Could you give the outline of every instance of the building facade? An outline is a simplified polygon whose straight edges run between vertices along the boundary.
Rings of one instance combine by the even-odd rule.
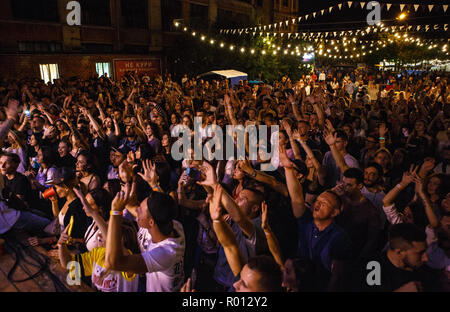
[[[71,10],[67,9],[68,0],[1,0],[0,5],[0,70],[0,78],[45,77],[49,79],[61,76],[67,78],[77,76],[85,79],[105,72],[115,77],[117,61],[130,60],[129,66],[139,66],[152,59],[152,73],[164,73],[165,64],[164,49],[170,47],[179,34],[174,30],[173,19],[181,19],[185,24],[196,27],[213,29],[219,27],[245,27],[249,25],[274,23],[297,16],[299,0],[94,0],[77,0],[81,7],[81,26],[68,26],[67,17]]]

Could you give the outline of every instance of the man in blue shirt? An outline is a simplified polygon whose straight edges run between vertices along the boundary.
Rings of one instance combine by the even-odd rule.
[[[312,263],[314,267],[314,279],[316,282],[316,287],[318,291],[327,291],[344,290],[344,278],[346,273],[347,263],[351,256],[351,243],[349,238],[342,228],[335,224],[334,220],[341,210],[342,203],[338,195],[329,190],[325,191],[319,195],[314,204],[312,211],[308,210],[306,206],[303,192],[303,188],[295,173],[292,162],[288,159],[284,148],[280,147],[280,161],[285,169],[286,180],[294,216],[298,219],[298,256],[308,258]]]
[[[330,191],[324,191],[317,199],[313,207],[313,212],[305,209],[303,214],[298,219],[298,229],[299,233],[298,250],[299,256],[307,258],[311,260],[315,268],[315,277],[317,290],[342,290],[342,278],[345,272],[345,265],[351,256],[351,243],[346,233],[334,222],[334,218],[340,213],[341,202],[338,196],[334,193]]]

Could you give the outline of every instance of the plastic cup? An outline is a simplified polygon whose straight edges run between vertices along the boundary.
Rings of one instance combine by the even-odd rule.
[[[54,187],[50,188],[44,191],[43,196],[44,199],[47,199],[51,197],[56,195],[56,192],[54,188],[52,188]]]

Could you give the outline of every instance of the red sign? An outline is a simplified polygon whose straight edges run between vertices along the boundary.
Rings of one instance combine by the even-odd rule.
[[[161,59],[121,59],[119,60],[114,60],[114,66],[115,70],[116,80],[120,80],[127,72],[137,72],[139,76],[144,76],[146,75],[151,77],[161,75]]]

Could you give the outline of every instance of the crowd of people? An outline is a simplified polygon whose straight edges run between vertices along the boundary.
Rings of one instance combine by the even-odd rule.
[[[0,80],[0,147],[0,234],[7,239],[9,233],[24,233],[30,246],[43,245],[64,269],[74,259],[80,264],[84,281],[98,291],[112,292],[245,291],[263,292],[344,291],[449,291],[450,219],[449,175],[450,171],[450,98],[447,73],[429,72],[409,75],[363,69],[344,71],[325,67],[294,82],[287,75],[279,81],[252,85],[246,80],[232,87],[228,81],[205,81],[185,76],[179,81],[173,81],[171,75],[150,78],[130,72],[116,82],[106,76],[89,79],[58,79],[48,84],[36,79]],[[206,127],[266,125],[269,136],[279,135],[276,171],[263,171],[262,166],[273,161],[259,153],[257,159],[239,158],[212,160],[174,157],[173,146],[181,137],[172,136],[176,126],[194,131],[194,117],[202,117],[200,149],[214,136]],[[379,272],[371,272],[368,263],[379,263]],[[244,143],[247,157],[249,143],[247,136]],[[233,154],[242,142],[236,139]]]

